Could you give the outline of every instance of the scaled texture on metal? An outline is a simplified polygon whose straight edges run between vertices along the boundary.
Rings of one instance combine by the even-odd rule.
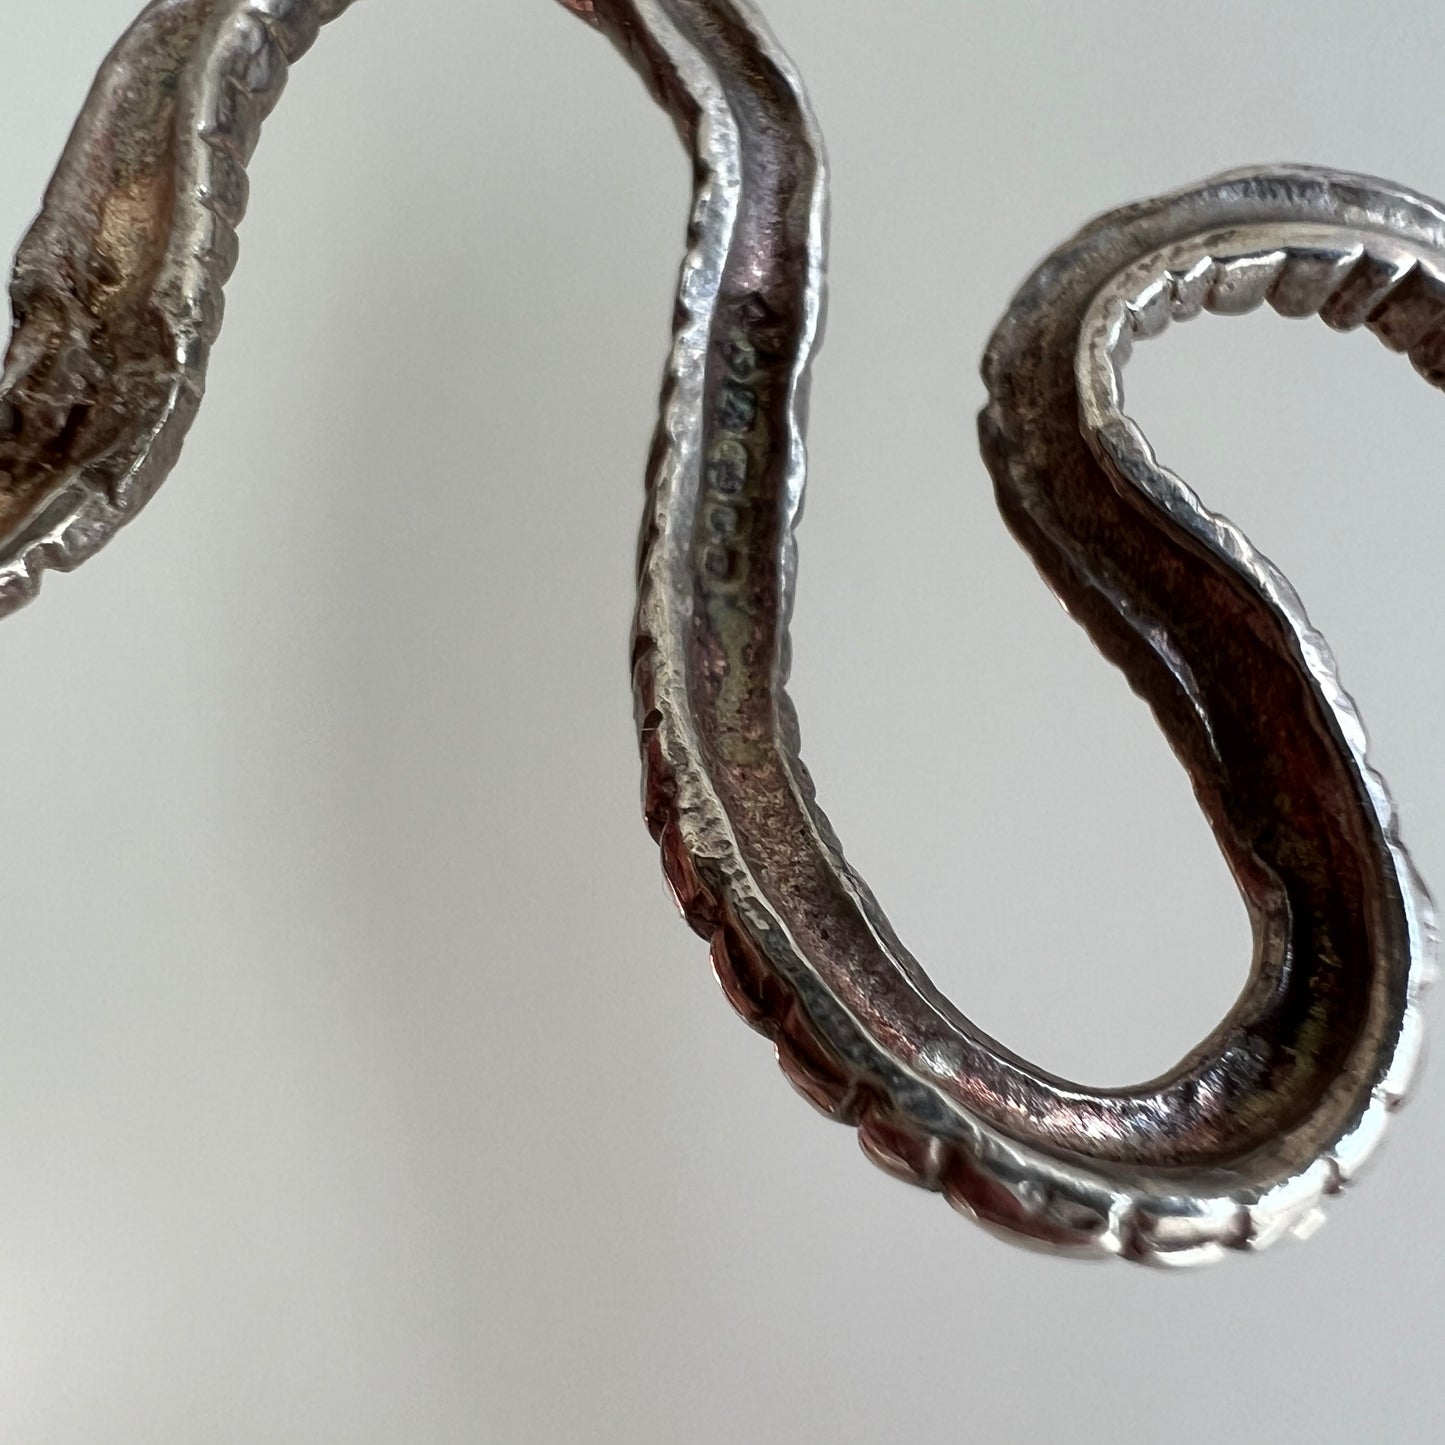
[[[1304,167],[1239,171],[1098,219],[1041,265],[1012,302],[987,351],[981,441],[1006,520],[1064,602],[1150,705],[1187,771],[1248,905],[1256,940],[1252,982],[1217,1030],[1166,1076],[1134,1088],[1094,1091],[1046,1075],[982,1033],[934,988],[844,857],[799,759],[799,727],[785,691],[797,520],[806,472],[801,418],[822,309],[826,186],[822,141],[797,74],[748,0],[562,0],[627,54],[692,147],[697,185],[644,525],[633,664],[649,823],[685,917],[707,939],[725,994],[745,1019],[774,1039],[786,1075],[818,1108],[855,1126],[870,1157],[1008,1235],[1065,1252],[1192,1264],[1312,1229],[1323,1200],[1352,1180],[1405,1091],[1420,1048],[1419,998],[1433,968],[1434,914],[1399,842],[1393,810],[1331,656],[1286,580],[1160,463],[1123,409],[1120,370],[1133,343],[1202,310],[1236,314],[1267,301],[1283,314],[1372,329],[1435,383],[1445,382],[1445,210],[1385,182]],[[0,384],[0,609],[30,600],[45,569],[75,567],[140,510],[173,465],[200,400],[247,197],[246,165],[292,65],[351,0],[153,0],[105,63],[14,269],[14,333]]]

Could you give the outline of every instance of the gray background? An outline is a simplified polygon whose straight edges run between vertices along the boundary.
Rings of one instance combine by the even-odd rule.
[[[626,660],[634,538],[689,185],[671,128],[609,47],[545,0],[371,0],[336,26],[297,73],[253,166],[253,206],[207,403],[179,470],[139,527],[0,631],[4,940],[0,1049],[0,1438],[8,1442],[408,1442],[1347,1441],[1439,1439],[1445,1071],[1429,1071],[1373,1174],[1312,1243],[1186,1277],[1064,1263],[1010,1249],[863,1164],[851,1133],[816,1120],[716,993],[703,948],[671,914],[639,815]],[[1039,256],[1097,211],[1246,161],[1316,160],[1445,191],[1437,118],[1445,9],[1426,0],[1391,7],[1388,34],[1364,4],[1075,5],[769,0],[773,23],[809,80],[834,159],[832,307],[817,383],[795,643],[806,756],[833,821],[913,949],[980,1024],[1048,1067],[1101,1084],[1140,1079],[1173,1062],[1230,1004],[1249,960],[1246,917],[1185,782],[1144,709],[1060,611],[999,523],[973,439],[977,356],[1007,297]],[[1445,883],[1445,798],[1440,765],[1444,405],[1376,343],[1263,315],[1178,329],[1134,359],[1129,400],[1165,458],[1284,565],[1342,658],[1426,877]],[[95,69],[136,0],[3,0],[1,236],[19,238]]]

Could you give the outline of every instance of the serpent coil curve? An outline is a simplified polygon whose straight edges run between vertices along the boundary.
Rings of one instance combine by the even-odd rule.
[[[1061,598],[1150,705],[1185,767],[1248,905],[1256,940],[1252,982],[1217,1030],[1165,1077],[1131,1088],[1095,1092],[1045,1075],[983,1034],[937,991],[901,944],[816,805],[785,683],[805,457],[801,421],[822,306],[826,178],[821,139],[798,77],[748,0],[562,0],[621,47],[677,122],[697,162],[694,207],[644,523],[633,666],[649,822],[685,918],[707,938],[727,998],[775,1042],[786,1075],[823,1112],[856,1126],[871,1158],[1008,1235],[1067,1252],[1182,1265],[1311,1230],[1323,1200],[1353,1178],[1405,1091],[1420,1048],[1419,998],[1433,971],[1435,915],[1398,839],[1395,815],[1329,653],[1284,577],[1158,462],[1122,406],[1119,372],[1133,342],[1203,309],[1233,314],[1263,303],[1340,328],[1367,325],[1437,384],[1445,380],[1445,209],[1381,181],[1304,167],[1239,171],[1099,219],[1045,262],[1016,296],[987,350],[981,440],[1006,520]],[[292,65],[352,0],[153,0],[105,62],[14,269],[14,332],[0,386],[0,611],[31,599],[45,569],[77,566],[140,510],[172,467],[200,401],[247,198],[246,165]]]

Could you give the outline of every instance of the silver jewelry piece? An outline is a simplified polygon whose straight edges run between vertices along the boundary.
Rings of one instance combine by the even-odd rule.
[[[1437,385],[1445,382],[1445,209],[1386,182],[1305,167],[1241,170],[1098,219],[1041,265],[1011,304],[987,350],[981,440],[1005,519],[1063,601],[1151,707],[1189,774],[1254,921],[1252,982],[1217,1030],[1166,1076],[1134,1088],[1090,1091],[1042,1073],[972,1026],[905,951],[815,803],[785,685],[804,461],[802,418],[822,308],[826,187],[822,140],[797,74],[748,0],[562,0],[621,47],[691,143],[697,187],[646,511],[632,667],[645,772],[645,812],[685,918],[706,937],[726,995],[746,1020],[774,1039],[785,1074],[822,1112],[856,1126],[869,1157],[1009,1236],[1058,1250],[1168,1264],[1198,1263],[1313,1229],[1323,1201],[1353,1179],[1404,1095],[1421,1046],[1420,997],[1433,972],[1435,914],[1397,837],[1395,814],[1328,649],[1280,572],[1165,468],[1123,409],[1120,370],[1134,342],[1204,309],[1234,315],[1267,301],[1285,316],[1319,315],[1338,330],[1366,325]],[[14,333],[0,384],[0,610],[33,598],[44,570],[74,568],[139,512],[171,468],[199,404],[248,195],[245,167],[292,65],[351,0],[153,0],[104,64],[14,269]]]

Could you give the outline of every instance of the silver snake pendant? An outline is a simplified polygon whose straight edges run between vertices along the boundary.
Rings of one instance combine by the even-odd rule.
[[[803,415],[823,296],[826,180],[822,141],[799,78],[749,0],[562,0],[621,49],[677,124],[695,159],[695,195],[643,527],[632,669],[645,778],[645,815],[685,919],[707,939],[726,998],[775,1044],[785,1074],[823,1113],[854,1126],[869,1157],[1006,1236],[1063,1252],[1173,1265],[1204,1262],[1313,1230],[1325,1200],[1352,1181],[1405,1094],[1421,1048],[1420,999],[1433,974],[1437,926],[1330,652],[1283,575],[1157,459],[1123,408],[1120,372],[1134,342],[1204,310],[1235,315],[1268,302],[1281,314],[1370,329],[1432,382],[1445,385],[1445,207],[1381,180],[1306,167],[1239,170],[1097,219],[1040,265],[1011,303],[985,353],[981,445],[1007,523],[1072,614],[1147,703],[1183,764],[1246,902],[1255,936],[1251,982],[1216,1030],[1164,1077],[1128,1089],[1090,1090],[1045,1074],[975,1028],[906,952],[816,804],[785,685],[805,461]],[[352,0],[152,0],[105,62],[14,267],[14,330],[0,386],[0,609],[32,599],[45,570],[76,567],[141,510],[174,464],[199,403],[248,192],[245,168],[291,67]]]

